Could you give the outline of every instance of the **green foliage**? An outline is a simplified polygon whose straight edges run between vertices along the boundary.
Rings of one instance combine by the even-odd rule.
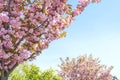
[[[40,79],[41,80],[64,80],[56,74],[54,70],[50,68],[51,69],[46,70],[43,72],[42,73]]]
[[[59,76],[57,75],[56,71],[55,71],[52,69],[51,68],[46,70],[42,72],[39,68],[39,67],[36,66],[32,64],[27,64],[25,63],[20,65],[10,74],[9,79],[10,80],[64,80]]]

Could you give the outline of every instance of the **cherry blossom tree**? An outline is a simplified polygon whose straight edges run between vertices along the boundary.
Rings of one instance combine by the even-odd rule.
[[[61,59],[62,63],[59,65],[61,72],[60,70],[59,75],[65,80],[112,80],[113,77],[112,77],[111,73],[110,73],[113,67],[112,66],[108,68],[107,69],[106,65],[101,65],[99,59],[97,58],[93,59],[93,57],[91,55],[88,57],[85,55],[81,56],[77,57],[79,58],[75,58],[71,59],[67,58],[65,60]]]
[[[89,3],[98,2],[100,1],[98,0],[78,0],[78,4],[75,9],[72,9],[72,5],[67,3],[68,0],[0,0],[0,77],[1,78],[0,80],[7,80],[7,79],[9,75],[13,70],[14,68],[25,61],[29,60],[31,61],[32,60],[41,53],[41,51],[47,48],[50,42],[65,36],[66,33],[64,31],[65,27],[66,29],[74,19],[74,17],[80,14]]]

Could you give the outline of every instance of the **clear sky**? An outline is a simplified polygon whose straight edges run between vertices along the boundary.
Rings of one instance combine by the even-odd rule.
[[[49,46],[49,48],[43,51],[41,55],[35,60],[32,63],[36,64],[38,66],[42,69],[46,69],[51,67],[55,69],[59,69],[58,66],[59,63],[60,65],[60,61],[59,59],[60,57],[64,58],[69,57],[71,58],[79,56],[85,54],[92,54],[94,58],[98,58],[101,60],[101,64],[105,64],[108,66],[114,66],[114,69],[112,70],[112,74],[115,75],[120,78],[120,0],[102,0],[102,2],[98,4],[92,4],[88,6],[80,16],[76,17],[76,20],[72,23],[68,29],[65,30],[68,32],[68,33],[66,37],[52,42]],[[72,3],[75,4],[75,0],[71,0]]]

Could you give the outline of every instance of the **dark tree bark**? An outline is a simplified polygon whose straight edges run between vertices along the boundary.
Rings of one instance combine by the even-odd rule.
[[[3,77],[0,77],[0,80],[8,80],[8,76],[10,76],[6,73],[5,72]]]
[[[8,78],[9,76],[18,65],[19,64],[15,64],[13,68],[10,70],[6,72],[5,70],[2,70],[0,77],[0,80],[8,80]]]

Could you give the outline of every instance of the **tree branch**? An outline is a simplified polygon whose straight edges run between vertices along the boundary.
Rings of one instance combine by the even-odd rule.
[[[16,43],[14,50],[15,51],[21,42],[24,38],[23,36],[18,42],[19,43]]]
[[[8,5],[8,11],[10,17],[11,12],[10,8],[11,2],[13,0],[9,0]]]
[[[9,70],[9,76],[13,71],[18,65],[18,64],[17,62],[11,70]]]

